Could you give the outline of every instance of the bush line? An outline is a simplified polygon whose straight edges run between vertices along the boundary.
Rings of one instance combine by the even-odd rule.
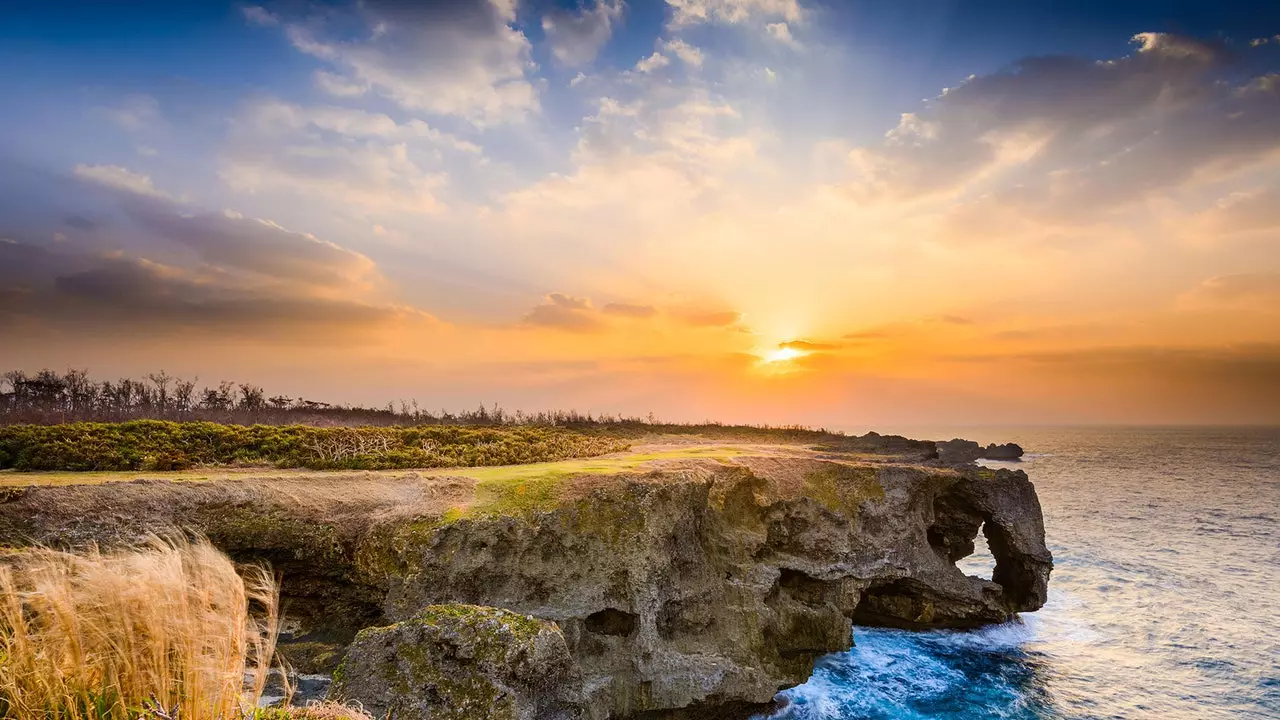
[[[200,422],[139,420],[120,423],[81,422],[58,425],[16,425],[0,427],[0,469],[81,471],[178,470],[211,465],[269,465],[286,468],[371,470],[524,464],[594,456],[628,449],[626,440],[602,434],[534,426],[498,428],[442,426],[396,427],[336,427],[252,425],[247,426]]]

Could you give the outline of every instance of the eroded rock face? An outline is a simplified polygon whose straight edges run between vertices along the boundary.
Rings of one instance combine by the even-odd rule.
[[[494,688],[494,712],[515,712],[510,717],[656,718],[741,717],[768,707],[778,690],[806,681],[818,656],[850,647],[852,622],[913,628],[968,627],[997,621],[1044,604],[1051,562],[1035,490],[1021,471],[869,464],[813,458],[744,456],[728,460],[688,460],[643,473],[568,477],[547,504],[508,513],[450,519],[429,502],[447,480],[404,480],[389,489],[348,483],[351,493],[272,489],[270,485],[158,484],[36,489],[0,507],[0,545],[74,538],[108,541],[163,524],[194,525],[240,559],[268,558],[284,566],[286,601],[311,613],[300,638],[329,631],[334,616],[369,627],[353,645],[339,686],[371,707],[392,708],[399,688],[409,693],[431,678],[410,667],[378,661],[418,643],[434,649],[422,668],[476,675],[475,682]],[[551,672],[538,663],[512,666],[513,676],[475,659],[481,636],[466,622],[422,620],[432,607],[457,604],[504,608],[562,641],[565,654],[550,653],[566,694],[544,696],[522,684]],[[973,537],[984,531],[997,562],[992,579],[966,577],[953,563],[973,551]],[[523,634],[513,633],[500,652],[529,657]],[[415,712],[427,712],[437,690],[419,693]],[[329,601],[341,612],[319,612]]]
[[[583,717],[575,665],[557,625],[500,609],[462,605],[429,606],[408,619],[394,624],[362,630],[356,637],[336,675],[329,697],[357,703],[377,718],[392,717],[402,720],[572,720]]]
[[[412,541],[400,540],[388,587],[385,615],[396,620],[438,602],[486,603],[557,621],[582,672],[586,704],[592,717],[657,717],[674,709],[742,704],[765,708],[778,690],[805,681],[820,655],[849,649],[851,622],[908,627],[970,627],[1007,619],[1013,613],[1041,607],[1051,565],[1034,491],[1023,473],[937,470],[908,467],[855,467],[827,462],[741,458],[734,466],[696,465],[672,474],[618,477],[558,509],[531,519],[508,518],[458,522]],[[984,523],[999,561],[995,581],[966,577],[953,562],[973,551],[972,539]]]

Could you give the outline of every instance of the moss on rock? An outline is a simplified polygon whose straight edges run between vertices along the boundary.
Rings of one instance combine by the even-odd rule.
[[[379,717],[391,715],[401,720],[516,720],[536,716],[575,717],[576,698],[565,696],[575,684],[568,682],[576,669],[557,624],[501,609],[458,604],[428,606],[411,619],[388,626],[368,628],[359,633],[335,675],[331,696],[358,702]]]
[[[884,489],[877,477],[876,467],[828,463],[822,468],[808,472],[804,475],[805,495],[815,500],[832,511],[856,514],[863,501],[884,498]]]

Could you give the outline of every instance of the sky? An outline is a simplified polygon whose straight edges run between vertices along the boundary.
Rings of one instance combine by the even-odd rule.
[[[431,408],[569,409],[656,417],[860,428],[919,424],[1280,423],[1280,5],[1254,2],[1075,2],[751,0],[449,0],[444,2],[82,3],[6,2],[0,32],[0,354],[4,369],[80,368],[101,379],[153,373],[262,384],[274,393],[373,406],[410,397]]]

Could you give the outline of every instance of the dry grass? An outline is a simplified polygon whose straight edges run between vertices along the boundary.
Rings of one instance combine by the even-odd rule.
[[[46,549],[27,550],[6,557],[0,567],[0,716],[17,720],[118,720],[140,716],[150,707],[183,720],[223,720],[251,713],[265,684],[277,632],[278,588],[268,570],[252,567],[240,575],[231,561],[206,541],[155,540],[135,550],[77,555]]]
[[[276,708],[260,710],[252,720],[372,720],[371,716],[362,710],[330,701],[326,701],[302,707]]]

